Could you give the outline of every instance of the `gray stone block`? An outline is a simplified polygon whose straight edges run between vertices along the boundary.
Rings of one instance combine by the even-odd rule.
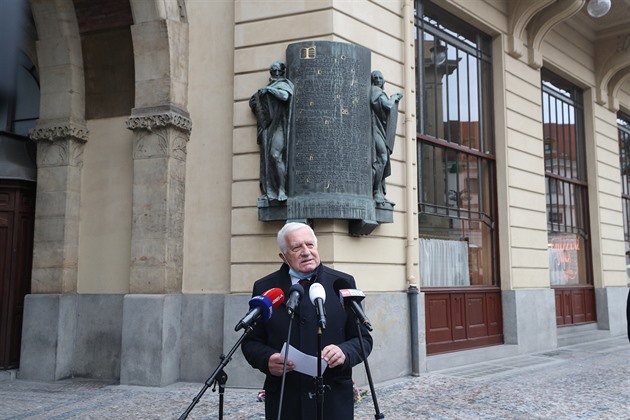
[[[72,372],[76,376],[85,378],[108,379],[118,379],[120,375],[122,328],[123,306],[124,295],[116,294],[87,294],[78,296],[78,310],[76,339]]]
[[[550,289],[518,289],[516,290],[506,290],[502,292],[504,338],[506,344],[518,344],[520,354],[524,353],[538,351],[557,347],[557,329],[555,317],[555,304],[554,291]]]
[[[219,294],[198,294],[190,295],[183,295],[182,306],[181,339],[182,347],[180,381],[205,382],[220,363],[220,357],[224,350],[223,342],[224,332],[224,305],[225,295]]]
[[[225,296],[225,301],[223,331],[223,352],[226,353],[234,346],[242,335],[244,330],[234,331],[234,328],[247,312],[249,308],[248,302],[251,297],[251,294],[230,294]],[[228,366],[224,370],[228,377],[228,386],[262,389],[264,378],[264,374],[257,370],[251,367],[244,357],[240,348],[238,348]]]
[[[595,292],[597,321],[599,329],[609,330],[612,336],[622,335],[627,333],[627,320],[625,315],[626,311],[627,299],[629,291],[628,287],[608,287],[606,288],[596,288]]]
[[[72,376],[72,362],[76,331],[76,318],[78,302],[78,295],[40,294],[26,295],[23,323],[21,355],[20,368],[18,372],[18,378],[26,380],[54,381]]]
[[[176,382],[179,378],[180,370],[181,344],[180,333],[182,296],[178,294],[169,295],[128,295],[124,296],[123,313],[123,319],[120,384],[163,386]]]
[[[374,343],[372,352],[368,358],[369,365],[373,381],[378,383],[411,374],[410,359],[411,335],[409,313],[409,300],[406,293],[382,293],[380,294],[368,294],[362,302],[366,315],[370,320],[373,327],[372,336]],[[357,384],[368,384],[364,365],[360,364],[353,369],[353,376]],[[424,321],[419,325],[424,331]],[[424,319],[423,312],[420,318]]]

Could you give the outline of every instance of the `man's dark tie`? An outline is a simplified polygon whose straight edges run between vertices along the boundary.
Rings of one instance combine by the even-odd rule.
[[[310,279],[306,278],[307,279],[302,279],[298,281],[299,284],[304,287],[310,286]]]

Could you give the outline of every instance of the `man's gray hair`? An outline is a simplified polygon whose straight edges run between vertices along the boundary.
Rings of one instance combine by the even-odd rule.
[[[308,225],[303,223],[295,222],[288,222],[281,228],[277,235],[278,246],[281,252],[285,254],[287,250],[286,237],[287,234],[294,231],[305,228],[309,230],[312,234],[314,241],[316,247],[317,245],[317,238],[312,228]]]

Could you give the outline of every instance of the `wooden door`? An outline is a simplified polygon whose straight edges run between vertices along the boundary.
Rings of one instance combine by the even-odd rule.
[[[563,326],[595,322],[596,319],[594,289],[593,285],[578,285],[574,286],[554,286],[555,293],[556,319],[558,326]]]
[[[427,347],[427,354],[434,354],[499,344],[503,344],[501,293],[499,287],[468,287],[464,288],[427,288],[422,290],[425,294],[425,312]]]
[[[0,180],[0,329],[0,369],[18,368],[20,354],[22,321],[25,295],[30,292],[35,200],[35,187],[34,183],[15,181],[6,181]]]

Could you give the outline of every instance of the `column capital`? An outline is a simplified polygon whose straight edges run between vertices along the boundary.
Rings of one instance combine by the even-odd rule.
[[[192,122],[188,113],[174,106],[168,105],[169,106],[152,107],[132,110],[132,114],[126,123],[129,130],[146,130],[151,131],[157,128],[165,128],[169,127],[176,128],[189,134],[192,129]]]
[[[30,138],[35,141],[46,140],[54,142],[54,141],[72,139],[82,142],[87,142],[89,133],[89,131],[84,123],[66,122],[60,123],[38,123],[36,128],[32,129],[29,133]]]

